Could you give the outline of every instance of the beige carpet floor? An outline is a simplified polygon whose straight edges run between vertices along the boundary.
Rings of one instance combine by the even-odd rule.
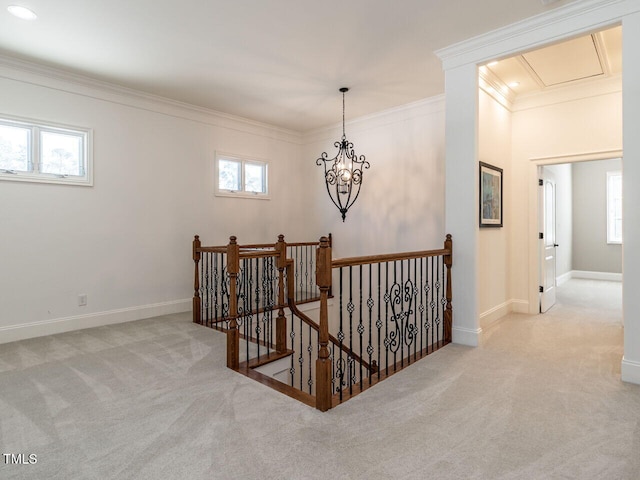
[[[37,464],[9,465],[0,457],[0,479],[577,479],[640,479],[640,387],[620,382],[623,331],[620,316],[620,284],[573,280],[559,289],[558,304],[547,314],[536,316],[511,314],[485,332],[481,348],[450,345],[326,414],[321,413],[225,368],[225,338],[220,333],[192,324],[185,313],[0,345],[0,453],[37,454]]]

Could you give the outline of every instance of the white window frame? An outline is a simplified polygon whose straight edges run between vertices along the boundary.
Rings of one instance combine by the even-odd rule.
[[[269,163],[267,160],[254,158],[245,156],[216,151],[215,155],[214,166],[214,191],[216,196],[270,200],[269,187]],[[240,173],[241,177],[240,180],[241,190],[231,190],[221,189],[219,185],[220,181],[220,173],[219,164],[220,160],[224,160],[228,161],[237,162],[241,164]],[[265,192],[252,192],[244,190],[245,180],[245,168],[247,164],[255,165],[259,165],[263,167],[263,175]]]
[[[611,179],[618,176],[622,177],[622,171],[609,171],[607,174],[607,244],[622,244],[622,233],[619,239],[614,236],[615,227],[613,223],[616,219],[613,202],[615,201],[614,194],[611,187]],[[622,210],[620,210],[620,218],[622,222]],[[622,196],[619,201],[622,202]]]
[[[10,116],[0,114],[0,125],[12,126],[26,129],[30,131],[28,154],[29,171],[8,170],[0,168],[0,180],[20,182],[30,182],[89,186],[93,186],[92,129]],[[50,173],[46,173],[39,171],[41,163],[41,156],[40,144],[42,132],[64,134],[81,138],[81,151],[84,175],[66,175]]]

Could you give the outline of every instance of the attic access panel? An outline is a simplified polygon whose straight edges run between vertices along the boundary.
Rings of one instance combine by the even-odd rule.
[[[545,86],[552,86],[605,74],[602,64],[593,36],[588,35],[521,55]]]

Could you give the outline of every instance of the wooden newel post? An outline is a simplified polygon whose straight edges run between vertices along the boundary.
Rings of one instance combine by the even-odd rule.
[[[227,247],[227,272],[229,276],[229,315],[230,319],[227,334],[227,367],[236,370],[239,368],[239,335],[237,319],[238,311],[237,298],[237,279],[239,271],[239,246],[236,241],[236,236],[230,236],[230,242]]]
[[[285,295],[284,272],[287,266],[286,247],[286,243],[284,240],[284,235],[280,234],[278,238],[275,248],[279,254],[277,259],[278,277],[278,315],[276,321],[276,351],[279,353],[286,351],[286,318],[284,314],[285,300]]]
[[[444,315],[444,341],[448,343],[452,341],[452,280],[451,273],[453,249],[452,240],[452,236],[448,233],[444,245],[445,249],[449,250],[449,253],[444,256],[444,261],[446,268],[446,305]]]
[[[331,388],[331,373],[332,369],[328,345],[329,341],[328,316],[328,293],[331,287],[332,265],[331,249],[328,237],[322,237],[317,251],[316,268],[316,281],[320,291],[319,343],[319,349],[318,358],[316,361],[316,408],[322,411],[326,411],[331,408],[332,389]]]
[[[194,323],[202,324],[201,313],[201,299],[200,295],[199,272],[199,264],[201,257],[200,247],[202,246],[198,235],[195,235],[193,242],[192,251],[193,259],[195,264],[194,285],[194,294],[192,304],[192,319]]]

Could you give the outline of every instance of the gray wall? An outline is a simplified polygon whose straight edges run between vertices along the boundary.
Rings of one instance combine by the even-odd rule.
[[[619,158],[611,160],[583,162],[573,164],[572,173],[573,195],[573,253],[572,258],[573,270],[618,273],[622,273],[622,250],[621,245],[607,245],[607,236],[606,175],[608,171],[622,170],[622,162]]]

